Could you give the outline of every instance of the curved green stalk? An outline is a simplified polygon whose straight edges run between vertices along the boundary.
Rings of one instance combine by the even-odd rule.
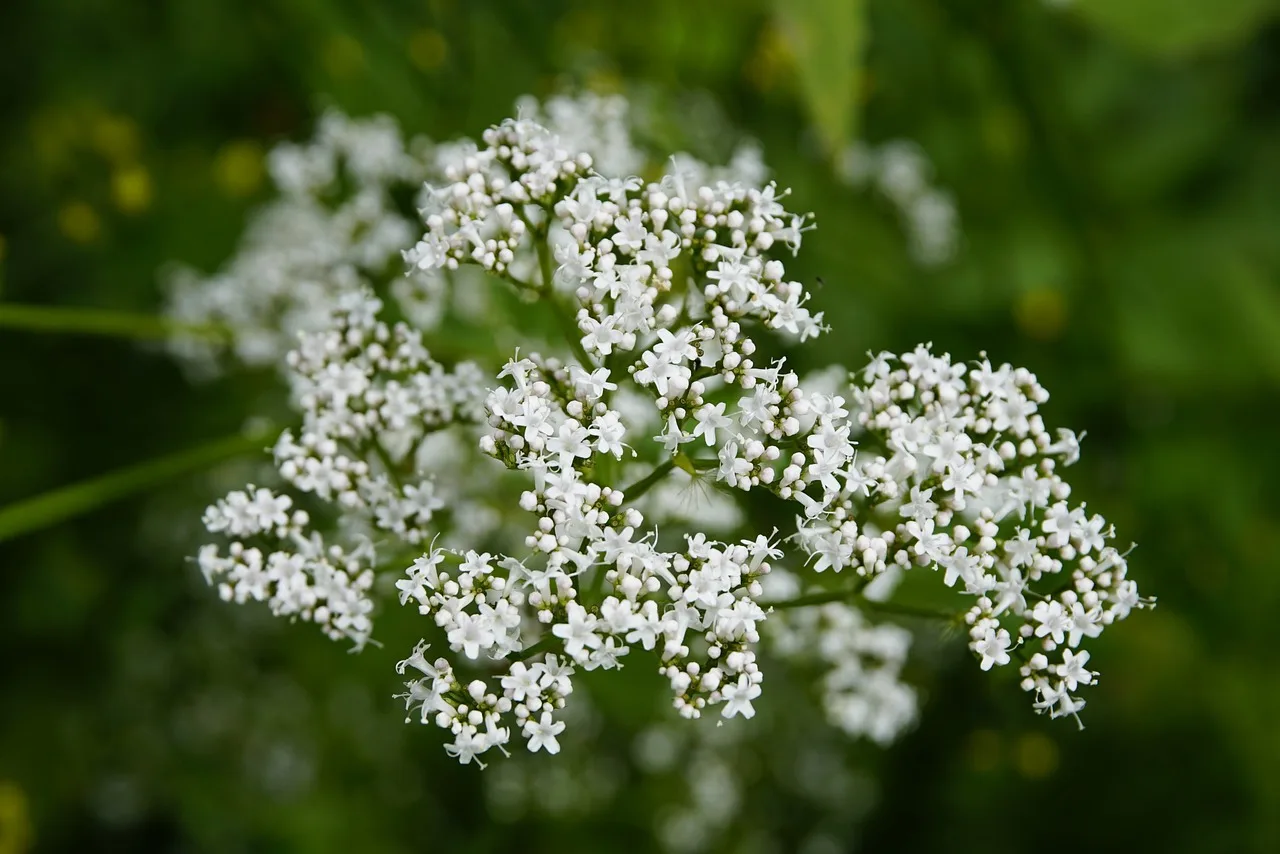
[[[227,330],[215,325],[191,324],[153,316],[88,307],[43,306],[0,303],[0,328],[40,333],[85,334],[129,339],[162,340],[178,337],[189,337],[221,342],[231,338]]]
[[[194,471],[250,451],[260,451],[270,440],[267,431],[256,431],[250,434],[239,434],[135,465],[58,489],[0,508],[0,542],[51,526],[142,491],[179,475]]]

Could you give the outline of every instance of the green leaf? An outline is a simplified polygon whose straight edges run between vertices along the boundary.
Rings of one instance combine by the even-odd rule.
[[[1084,19],[1115,38],[1139,50],[1161,56],[1179,56],[1202,50],[1227,47],[1244,39],[1280,8],[1278,0],[1075,0],[1071,7]]]
[[[0,542],[48,527],[152,487],[176,476],[191,472],[250,451],[260,451],[269,440],[269,432],[261,430],[248,434],[240,434],[152,460],[43,494],[0,509]]]
[[[866,31],[866,0],[775,0],[775,9],[779,27],[792,53],[799,92],[828,154],[833,155],[849,142],[856,130],[857,109]]]

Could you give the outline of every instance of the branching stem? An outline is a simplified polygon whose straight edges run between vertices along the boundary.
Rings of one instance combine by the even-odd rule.
[[[622,490],[627,500],[633,500],[640,497],[669,474],[675,466],[675,459],[668,459],[654,468],[650,473],[640,480]]]
[[[955,620],[955,615],[944,611],[902,603],[876,601],[868,599],[860,594],[868,581],[864,579],[862,583],[852,588],[841,588],[816,592],[780,602],[766,603],[768,607],[779,610],[784,610],[826,604],[834,602],[849,602],[860,608],[871,612],[951,622]]]

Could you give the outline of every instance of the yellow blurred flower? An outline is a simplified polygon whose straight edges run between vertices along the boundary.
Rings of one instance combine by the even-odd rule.
[[[254,194],[261,186],[264,176],[264,153],[260,144],[252,140],[235,140],[224,145],[217,154],[213,163],[214,181],[225,194],[235,197],[245,197]]]
[[[601,67],[591,69],[587,74],[585,80],[585,89],[598,94],[615,93],[622,93],[624,89],[624,80],[616,71],[608,68]]]
[[[137,126],[130,118],[103,113],[95,116],[90,120],[89,139],[94,150],[113,163],[120,164],[131,162],[137,157],[140,145],[140,134]]]
[[[1061,292],[1054,287],[1038,287],[1023,292],[1018,295],[1013,309],[1015,322],[1020,330],[1030,337],[1042,340],[1052,339],[1060,334],[1066,323],[1067,317],[1067,308],[1065,300]]]
[[[21,854],[29,850],[33,834],[30,822],[28,804],[25,793],[17,784],[6,781],[0,781],[0,854]]]
[[[1020,774],[1026,778],[1035,780],[1047,778],[1057,769],[1059,761],[1059,751],[1056,743],[1042,733],[1030,732],[1020,737],[1015,748],[1015,764]]]
[[[1012,160],[1021,156],[1026,147],[1027,130],[1020,114],[1008,106],[996,106],[987,110],[982,117],[981,128],[984,143],[991,153],[1003,160]]]
[[[63,206],[57,214],[58,229],[67,237],[76,243],[88,243],[98,239],[102,230],[101,220],[94,208],[84,201],[72,201]]]
[[[448,56],[448,45],[442,34],[435,30],[428,28],[424,28],[415,32],[410,38],[408,50],[411,62],[420,70],[426,72],[432,71],[440,67]]]
[[[146,168],[140,165],[133,165],[118,168],[113,171],[111,186],[113,201],[120,211],[127,214],[138,214],[149,208],[152,202],[153,192],[151,177]]]
[[[332,37],[324,47],[322,59],[325,68],[332,77],[339,78],[351,77],[363,68],[365,60],[363,47],[359,41],[345,34],[340,34]]]
[[[994,770],[999,766],[1001,759],[1001,740],[999,735],[996,731],[989,729],[979,729],[971,733],[968,739],[967,749],[968,761],[973,770],[980,772],[989,772]]]
[[[755,50],[744,66],[743,71],[745,77],[758,91],[769,92],[789,73],[794,59],[791,48],[780,28],[770,22],[762,28]]]

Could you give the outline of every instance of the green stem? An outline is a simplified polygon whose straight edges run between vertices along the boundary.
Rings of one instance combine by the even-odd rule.
[[[260,451],[269,440],[267,432],[256,432],[252,434],[240,434],[152,460],[55,490],[8,506],[0,510],[0,541],[11,539],[58,523],[147,489],[172,478],[251,451]]]
[[[593,371],[596,366],[581,344],[581,333],[575,321],[558,299],[553,286],[554,272],[551,254],[545,227],[535,227],[531,220],[522,210],[517,208],[518,215],[525,224],[533,238],[540,271],[541,287],[536,290],[539,296],[547,302],[571,349],[585,370]]]
[[[546,297],[549,304],[559,326],[575,356],[586,371],[593,372],[596,367],[593,361],[581,343],[581,332],[576,323],[559,301],[554,293],[548,293]]]
[[[952,622],[956,617],[952,613],[900,603],[875,601],[864,598],[859,594],[868,582],[864,581],[853,589],[843,588],[821,591],[774,603],[766,603],[767,607],[779,610],[798,608],[826,604],[834,602],[847,601],[860,608],[871,612]]]
[[[43,306],[7,304],[0,303],[0,327],[38,333],[85,334],[131,339],[160,340],[183,336],[224,343],[231,337],[227,329],[213,325],[191,324],[159,317],[86,307]]]
[[[375,439],[371,444],[372,450],[383,466],[388,476],[398,491],[403,494],[404,483],[399,470],[395,465],[387,451],[380,442]]]
[[[558,642],[556,637],[548,633],[540,640],[534,644],[507,658],[512,661],[524,661],[537,655],[555,648]]]
[[[534,236],[535,249],[539,264],[542,293],[550,295],[553,290],[553,278],[554,274],[545,225],[545,219],[542,227],[536,227],[524,212],[520,210],[519,215],[529,230],[530,234]]]
[[[951,622],[956,620],[955,614],[938,610],[900,603],[888,602],[880,602],[863,599],[856,603],[863,609],[879,613]]]
[[[846,589],[836,589],[817,592],[778,602],[764,603],[766,607],[778,610],[782,610],[812,606],[847,600],[852,597],[852,592]]]
[[[640,497],[669,474],[675,466],[675,459],[670,459],[655,467],[650,473],[640,480],[622,490],[626,500],[633,500]]]
[[[507,274],[502,277],[502,280],[511,284],[520,290],[526,291],[536,296],[542,296],[542,291],[539,287]]]

